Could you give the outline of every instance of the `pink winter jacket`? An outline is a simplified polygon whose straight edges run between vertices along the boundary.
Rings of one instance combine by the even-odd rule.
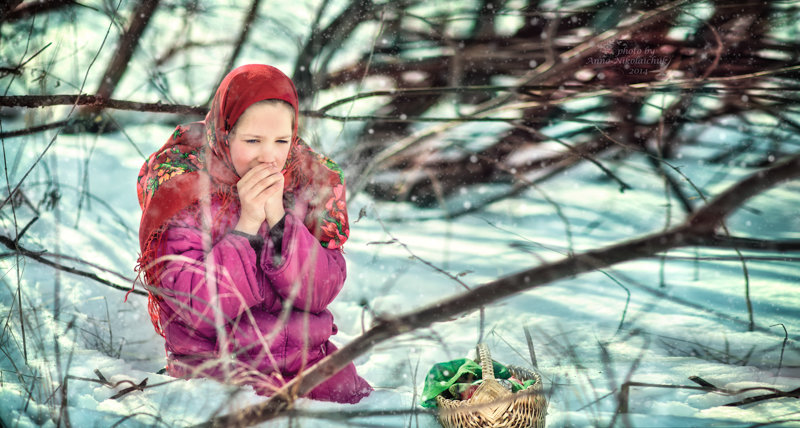
[[[170,220],[164,235],[163,255],[167,256],[160,282],[165,297],[160,307],[168,357],[168,374],[178,377],[210,377],[230,383],[252,385],[259,394],[269,395],[304,369],[337,349],[328,339],[337,332],[331,312],[327,308],[342,288],[346,275],[346,264],[340,249],[324,249],[300,220],[305,214],[305,206],[285,214],[280,259],[273,260],[275,249],[265,223],[259,232],[264,244],[231,231],[239,216],[239,204],[232,203],[217,239],[206,256],[200,223],[189,210],[184,210]],[[373,389],[357,374],[353,363],[314,389],[307,397],[319,400],[354,403],[370,393]],[[211,199],[211,218],[221,209],[219,201]]]

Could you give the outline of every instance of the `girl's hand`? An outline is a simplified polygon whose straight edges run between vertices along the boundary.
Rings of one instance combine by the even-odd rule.
[[[283,174],[279,171],[270,174],[267,179],[270,183],[264,191],[267,196],[263,206],[265,218],[270,229],[284,217],[285,213],[283,202],[284,178]]]
[[[250,234],[256,234],[264,221],[268,219],[267,215],[269,212],[271,220],[279,212],[274,206],[275,193],[279,193],[280,215],[275,222],[283,216],[282,195],[283,191],[283,177],[280,172],[272,173],[270,167],[265,164],[260,164],[247,171],[237,184],[237,188],[241,205],[240,218],[234,230]],[[271,207],[269,211],[265,208],[269,205]],[[275,224],[268,221],[269,226]]]

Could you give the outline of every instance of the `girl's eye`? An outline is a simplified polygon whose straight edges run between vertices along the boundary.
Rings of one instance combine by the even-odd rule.
[[[279,143],[285,144],[289,142],[290,141],[286,140],[280,139],[282,140],[275,140]]]
[[[249,144],[255,144],[259,142],[259,140],[257,139],[248,139],[244,141]]]

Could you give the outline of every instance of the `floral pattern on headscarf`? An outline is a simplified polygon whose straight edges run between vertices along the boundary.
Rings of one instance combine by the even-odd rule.
[[[317,238],[323,247],[330,248],[340,248],[349,237],[349,227],[346,207],[345,182],[342,170],[335,162],[321,154],[315,152],[306,144],[298,139],[292,148],[289,155],[284,173],[285,179],[285,193],[289,193],[295,196],[301,196],[309,205],[310,209],[304,220],[304,224]]]
[[[178,126],[173,133],[170,139],[172,143],[169,148],[151,154],[140,171],[137,181],[137,195],[142,209],[149,204],[151,198],[161,184],[179,175],[197,171],[202,169],[202,150],[194,149],[183,144],[178,143],[186,132],[186,127]]]

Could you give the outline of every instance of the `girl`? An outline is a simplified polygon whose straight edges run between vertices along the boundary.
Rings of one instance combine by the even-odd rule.
[[[272,66],[247,64],[234,70],[221,82],[205,120],[178,127],[164,146],[148,158],[139,175],[137,188],[141,209],[139,270],[144,272],[149,293],[149,312],[155,328],[165,339],[168,374],[178,377],[207,376],[231,383],[252,385],[259,394],[269,395],[300,372],[337,349],[328,339],[338,331],[327,307],[343,287],[347,269],[341,248],[349,234],[342,172],[333,161],[312,151],[297,136],[299,110],[296,89],[289,78]],[[309,398],[355,404],[373,390],[350,365],[311,391]]]

